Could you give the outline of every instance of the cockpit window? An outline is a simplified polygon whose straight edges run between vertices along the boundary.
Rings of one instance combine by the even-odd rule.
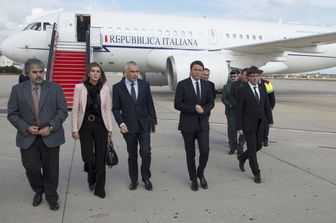
[[[47,26],[51,26],[52,25],[48,22],[44,22],[43,25],[43,30],[45,31]]]
[[[40,31],[41,29],[41,22],[35,22],[37,23],[33,23],[29,24],[26,28],[23,29],[26,30],[31,30]]]

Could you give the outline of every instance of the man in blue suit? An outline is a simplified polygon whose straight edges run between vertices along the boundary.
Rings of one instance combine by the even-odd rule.
[[[201,79],[203,72],[204,66],[201,61],[193,61],[190,66],[190,77],[178,82],[176,89],[174,105],[175,109],[180,110],[180,118],[178,128],[181,132],[184,140],[186,153],[188,170],[191,183],[191,188],[194,192],[198,190],[197,176],[200,180],[200,183],[203,188],[207,190],[208,185],[204,175],[204,170],[208,161],[209,151],[209,117],[211,109],[214,107],[214,103],[213,92],[209,81],[203,80]],[[197,140],[200,153],[199,160],[199,165],[196,171],[195,156],[195,140]]]
[[[7,118],[17,130],[16,140],[16,144],[20,149],[23,166],[26,170],[26,174],[30,184],[35,193],[33,200],[33,206],[37,206],[41,203],[43,193],[45,193],[45,197],[49,204],[50,210],[58,210],[59,208],[57,189],[59,176],[59,151],[60,147],[65,141],[63,128],[62,124],[68,116],[66,101],[62,90],[58,84],[43,80],[44,72],[44,64],[39,60],[34,58],[27,61],[25,67],[29,76],[29,80],[16,85],[12,89],[8,103],[8,113]]]
[[[115,119],[119,126],[127,145],[127,149],[129,156],[128,158],[129,174],[131,181],[129,188],[131,190],[137,189],[138,181],[138,165],[137,161],[138,155],[138,143],[140,144],[140,148],[139,152],[142,159],[141,170],[142,180],[147,190],[152,190],[152,184],[150,180],[151,174],[150,169],[151,157],[150,136],[150,132],[154,132],[157,121],[156,114],[150,88],[149,83],[138,78],[138,65],[133,61],[131,61],[126,64],[125,71],[125,77],[118,83],[113,86],[113,102],[112,109]]]

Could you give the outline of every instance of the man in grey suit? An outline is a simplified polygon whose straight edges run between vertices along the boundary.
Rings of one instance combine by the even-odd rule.
[[[66,102],[63,91],[58,84],[43,80],[44,72],[44,64],[39,60],[34,58],[27,61],[26,66],[30,80],[13,86],[8,103],[8,113],[7,118],[17,130],[16,140],[16,144],[20,149],[22,162],[25,169],[28,180],[35,194],[33,200],[33,206],[37,206],[41,203],[43,193],[45,193],[45,197],[49,204],[50,210],[58,210],[59,208],[57,189],[59,174],[59,153],[60,145],[65,142],[64,131],[62,125],[68,115]]]

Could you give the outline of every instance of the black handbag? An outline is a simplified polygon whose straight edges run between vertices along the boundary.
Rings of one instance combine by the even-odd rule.
[[[118,157],[114,149],[114,146],[112,140],[109,139],[107,145],[106,155],[105,159],[105,163],[109,168],[113,168],[111,167],[114,166],[118,164]]]

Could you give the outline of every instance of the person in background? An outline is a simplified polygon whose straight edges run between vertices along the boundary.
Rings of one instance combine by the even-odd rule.
[[[64,131],[62,124],[68,116],[66,100],[63,91],[59,85],[55,83],[43,80],[44,76],[44,64],[38,59],[34,58],[28,60],[25,64],[25,69],[29,77],[29,81],[25,81],[13,87],[9,97],[7,118],[17,130],[16,140],[16,144],[20,149],[22,163],[26,171],[26,174],[31,187],[35,193],[32,204],[34,207],[41,204],[43,192],[51,210],[58,210],[60,206],[58,201],[59,197],[57,191],[59,176],[59,154],[60,146],[65,142]]]
[[[264,85],[266,89],[267,94],[271,107],[272,111],[274,108],[276,103],[274,89],[272,84],[270,81],[263,78],[260,78],[260,79],[259,83]],[[268,146],[268,142],[269,142],[268,138],[269,132],[269,126],[266,119],[264,119],[263,130],[263,146],[266,147]],[[264,71],[260,70],[260,76],[263,72]]]
[[[106,77],[104,72],[98,63],[94,62],[88,66],[82,83],[75,85],[72,113],[72,137],[76,140],[80,140],[82,155],[87,171],[87,179],[89,188],[92,192],[94,189],[94,195],[95,195],[103,199],[106,195],[105,189],[106,173],[105,159],[108,140],[112,138],[112,102],[109,88],[106,84]]]
[[[230,155],[234,153],[236,149],[238,150],[236,126],[236,117],[235,112],[232,107],[233,107],[231,98],[229,97],[232,83],[233,83],[238,80],[238,76],[239,72],[240,71],[232,70],[229,75],[228,82],[224,85],[221,99],[222,101],[225,106],[225,113],[227,120],[227,131],[229,146],[230,149],[229,152]]]
[[[181,132],[184,140],[189,177],[191,181],[191,188],[194,192],[198,190],[198,185],[197,178],[200,178],[200,183],[203,189],[208,189],[208,184],[204,176],[204,171],[208,161],[209,153],[209,118],[210,112],[214,105],[213,93],[209,82],[201,79],[203,72],[204,64],[200,61],[193,61],[190,66],[190,77],[178,82],[175,94],[174,106],[176,110],[180,111],[180,116],[178,128]],[[199,156],[199,165],[196,170],[195,157],[195,140],[197,140],[200,155]]]
[[[247,159],[249,160],[250,167],[254,176],[254,183],[261,183],[261,179],[259,166],[257,160],[257,153],[262,147],[262,143],[263,119],[267,119],[269,126],[272,127],[273,123],[272,112],[265,88],[264,86],[258,83],[260,76],[259,71],[257,67],[252,66],[248,69],[247,73],[248,77],[248,83],[240,88],[238,98],[236,110],[236,118],[237,122],[236,127],[239,134],[243,134],[245,137],[247,145],[247,150],[241,154],[240,153],[237,157],[239,161],[239,167],[241,171],[245,171],[244,164]]]
[[[232,112],[237,116],[236,111],[237,102],[240,88],[247,84],[247,68],[245,68],[241,70],[240,75],[238,75],[238,80],[232,83],[230,89],[229,96],[231,103],[232,107],[231,108]],[[245,139],[244,135],[238,133],[238,145],[236,148],[237,152],[237,156],[238,155],[244,152],[244,149]]]
[[[30,63],[29,60],[30,62],[29,58],[25,63],[24,68],[23,74],[22,72],[19,76],[18,82],[20,83],[23,82],[27,80],[29,80],[28,72],[30,71],[27,71],[28,65]]]
[[[216,97],[216,95],[215,84],[212,82],[210,80],[209,82],[210,72],[209,68],[204,68],[202,77],[201,79],[208,81],[210,84],[213,95],[214,101]]]
[[[84,19],[83,15],[80,15],[78,19],[77,17],[77,37],[79,42],[85,42],[86,40],[86,33],[88,30],[89,26],[88,22]]]
[[[156,113],[149,83],[138,78],[139,71],[138,66],[134,61],[129,61],[125,67],[125,77],[119,82],[113,85],[113,104],[112,108],[113,114],[127,145],[128,159],[129,175],[131,182],[129,186],[129,190],[136,190],[138,185],[138,142],[140,145],[140,150],[139,152],[142,160],[141,169],[142,180],[146,190],[152,190],[153,188],[152,182],[150,181],[151,175],[150,167],[151,161],[150,133],[155,131],[155,126],[157,123]]]

